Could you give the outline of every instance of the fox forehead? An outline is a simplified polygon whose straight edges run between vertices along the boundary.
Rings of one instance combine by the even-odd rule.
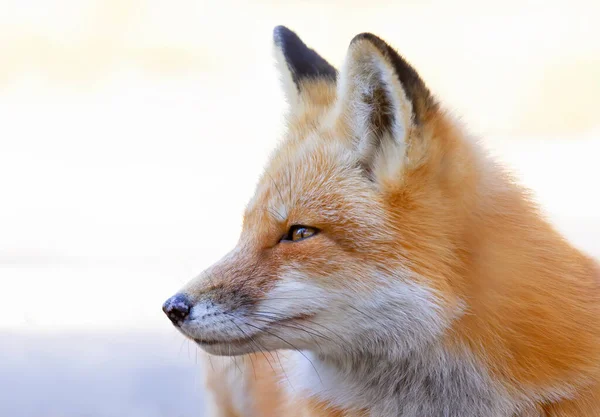
[[[283,229],[294,224],[300,224],[317,227],[330,224],[350,223],[375,226],[381,221],[383,215],[378,208],[379,197],[374,188],[364,176],[355,154],[348,145],[346,139],[338,132],[329,129],[322,131],[310,131],[301,136],[292,130],[286,139],[275,152],[259,182],[254,195],[247,206],[244,221],[244,229],[247,230],[259,225],[264,227],[265,223],[277,225]]]

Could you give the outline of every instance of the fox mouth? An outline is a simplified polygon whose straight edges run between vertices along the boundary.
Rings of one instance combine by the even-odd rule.
[[[309,319],[315,315],[305,314],[297,316],[282,319],[271,322],[264,328],[259,330],[255,333],[246,337],[237,338],[220,340],[213,339],[193,338],[196,343],[201,346],[212,346],[221,344],[234,345],[242,345],[254,342],[254,338],[266,335],[270,335],[277,338],[278,336],[271,332],[272,327],[284,326],[288,323],[294,322],[298,322]]]
[[[257,336],[258,334],[245,338],[241,338],[225,340],[211,340],[199,339],[197,338],[193,339],[197,344],[207,346],[211,346],[220,344],[224,344],[239,345],[248,343],[252,341],[254,336]]]

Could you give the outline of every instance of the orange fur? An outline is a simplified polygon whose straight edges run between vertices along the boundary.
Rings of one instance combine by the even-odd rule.
[[[434,290],[440,297],[443,314],[463,310],[443,334],[443,345],[450,351],[466,346],[513,398],[526,398],[530,407],[519,415],[568,417],[600,415],[600,271],[598,263],[569,244],[541,215],[527,193],[500,168],[488,159],[455,121],[425,96],[411,104],[418,109],[419,124],[406,117],[406,153],[402,163],[383,161],[385,150],[368,156],[378,186],[376,190],[354,179],[342,163],[352,146],[350,139],[354,121],[345,114],[355,109],[339,104],[339,91],[331,80],[303,80],[299,99],[301,104],[290,116],[287,137],[273,157],[246,212],[242,236],[236,252],[209,269],[210,280],[195,280],[184,289],[187,294],[227,294],[244,289],[248,298],[263,300],[277,284],[280,272],[291,265],[299,265],[322,287],[334,292],[347,285],[371,285],[365,279],[375,267],[393,268],[406,265],[416,282]],[[226,416],[368,416],[369,410],[349,410],[286,388],[286,371],[267,355],[252,353],[237,360],[244,369],[242,388],[252,403],[239,415],[222,369],[209,372],[208,384]],[[306,224],[322,230],[318,237],[296,244],[277,244],[280,238],[292,224]],[[394,72],[385,55],[366,41],[359,41],[350,53],[381,60],[384,70]],[[400,107],[411,110],[406,93],[399,92]],[[349,277],[343,283],[331,276]],[[251,270],[252,286],[246,285]]]

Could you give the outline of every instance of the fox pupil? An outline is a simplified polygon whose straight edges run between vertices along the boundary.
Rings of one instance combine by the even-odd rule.
[[[286,235],[281,241],[289,241],[294,242],[302,240],[311,237],[317,233],[317,229],[305,226],[296,225],[291,227]]]
[[[308,233],[307,229],[305,228],[300,228],[295,231],[294,239],[293,240],[303,239]]]

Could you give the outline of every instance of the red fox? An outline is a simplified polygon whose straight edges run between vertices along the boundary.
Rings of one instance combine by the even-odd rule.
[[[548,416],[600,416],[600,265],[568,243],[543,217],[524,189],[483,151],[462,125],[446,112],[411,65],[383,40],[370,33],[359,34],[351,41],[344,64],[339,72],[290,30],[281,26],[274,29],[275,52],[290,107],[286,137],[273,155],[245,212],[242,233],[236,248],[165,302],[163,309],[178,330],[210,354],[234,358],[209,371],[208,382],[224,416],[386,416],[419,417]]]

